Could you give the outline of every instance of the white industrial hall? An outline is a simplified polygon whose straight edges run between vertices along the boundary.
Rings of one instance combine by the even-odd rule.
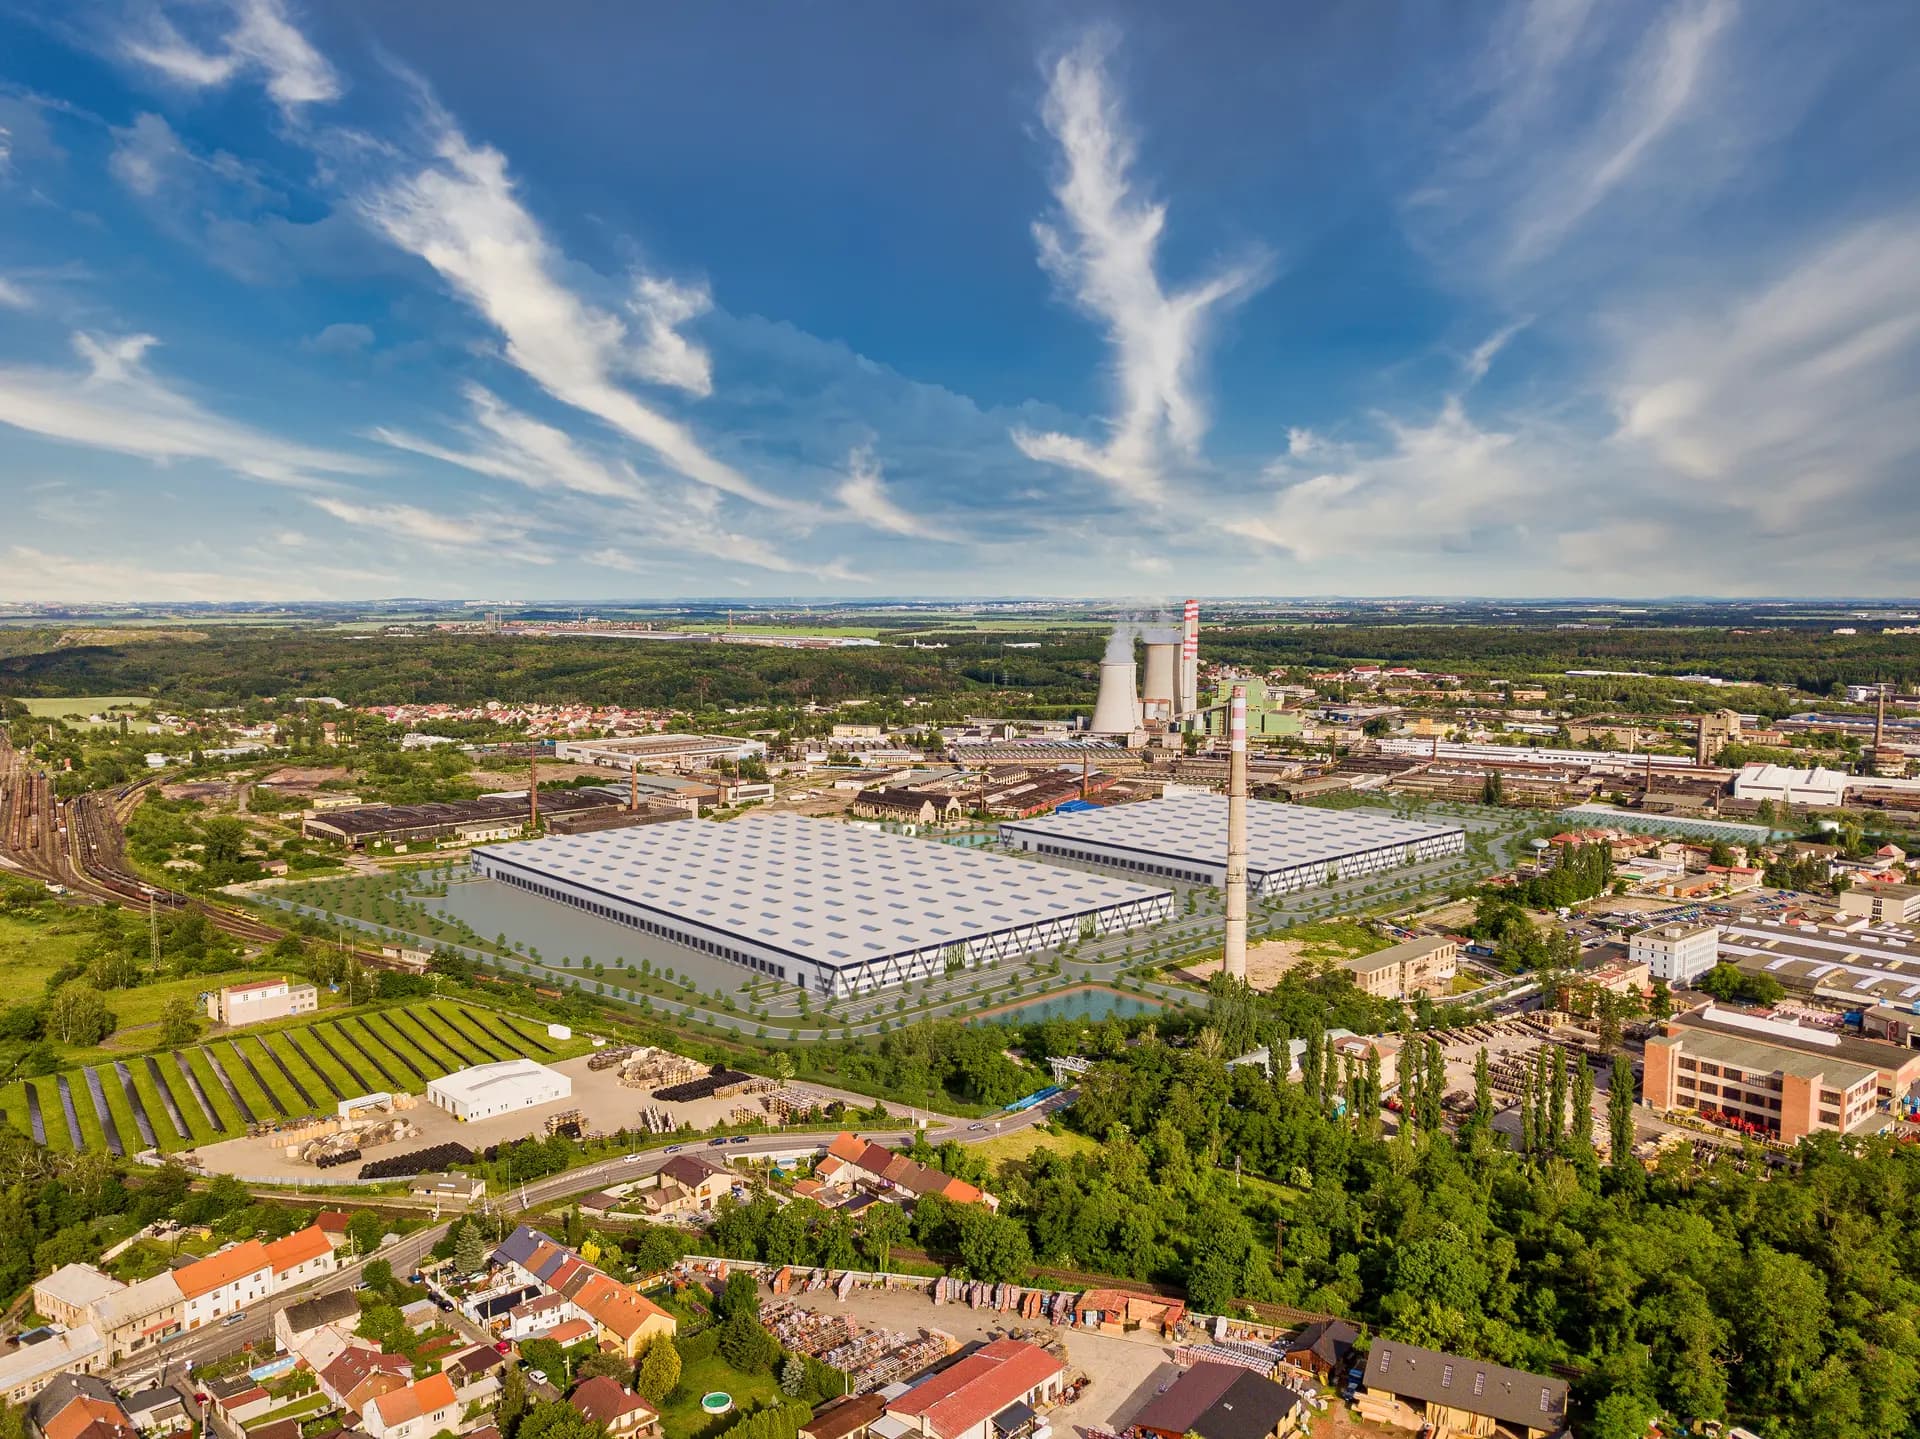
[[[824,994],[849,995],[941,974],[952,960],[971,967],[1069,943],[1084,933],[1123,931],[1171,917],[1172,894],[1164,889],[833,821],[789,815],[759,815],[728,822],[697,820],[483,847],[472,852],[475,873]]]
[[[1229,799],[1221,794],[1190,793],[1149,801],[1001,823],[1000,838],[1012,850],[1131,871],[1147,879],[1219,886],[1225,882]],[[1248,886],[1253,895],[1267,897],[1465,852],[1463,828],[1399,820],[1361,810],[1332,810],[1267,801],[1248,801]]]

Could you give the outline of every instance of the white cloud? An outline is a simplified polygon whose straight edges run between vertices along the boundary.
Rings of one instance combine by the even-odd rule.
[[[861,447],[848,454],[847,475],[836,491],[836,496],[848,514],[874,529],[904,537],[951,542],[954,537],[903,508],[889,495],[882,471],[869,448]]]
[[[334,494],[309,495],[309,503],[341,522],[381,537],[400,537],[442,549],[484,548],[523,539],[526,527],[515,520],[495,514],[466,518],[438,513],[407,504],[367,501]],[[531,557],[522,549],[514,557],[523,563]]]
[[[1483,380],[1495,360],[1513,338],[1531,323],[1530,319],[1519,319],[1505,326],[1483,341],[1470,352],[1463,363],[1463,370],[1466,387],[1470,388]]]
[[[0,423],[70,443],[162,462],[202,459],[246,476],[276,484],[310,487],[326,483],[325,476],[376,473],[376,467],[355,456],[300,444],[213,413],[154,375],[145,365],[146,352],[157,343],[150,335],[106,337],[77,333],[72,340],[85,365],[78,370],[36,367],[0,367]]]
[[[115,147],[109,159],[109,169],[119,182],[138,195],[151,198],[169,184],[172,176],[192,162],[189,153],[166,120],[157,114],[141,113],[130,127],[114,129]]]
[[[349,322],[337,322],[326,326],[320,331],[302,342],[302,347],[312,353],[337,356],[357,354],[370,348],[375,342],[375,332],[365,324]]]
[[[1771,529],[1814,524],[1838,502],[1851,502],[1848,516],[1873,512],[1875,495],[1889,503],[1920,448],[1920,260],[1920,215],[1909,214],[1853,228],[1821,244],[1763,284],[1715,296],[1666,296],[1618,324],[1626,336],[1613,392],[1621,441],[1650,455],[1685,479],[1709,487],[1727,507],[1750,511]]]
[[[336,100],[344,91],[337,73],[291,21],[281,0],[226,0],[223,31],[208,47],[187,39],[163,12],[151,17],[143,32],[127,39],[121,48],[128,57],[154,69],[176,84],[192,89],[220,88],[242,73],[261,75],[268,95],[288,114],[306,105]]]
[[[32,308],[32,300],[26,291],[8,279],[0,276],[0,307],[23,310]]]
[[[1336,456],[1338,466],[1291,482],[1275,467],[1283,486],[1265,511],[1224,521],[1226,530],[1308,561],[1332,555],[1347,557],[1468,540],[1482,527],[1509,524],[1525,516],[1529,500],[1543,494],[1541,448],[1513,433],[1484,429],[1472,422],[1458,398],[1449,398],[1438,415],[1425,424],[1383,419],[1387,443],[1374,450],[1346,447]]]
[[[711,293],[706,286],[684,286],[668,279],[642,275],[637,277],[628,307],[641,323],[641,334],[627,351],[627,367],[641,379],[676,387],[700,396],[712,394],[711,361],[705,350],[688,341],[678,327],[712,309]]]
[[[1058,432],[1014,431],[1015,443],[1031,458],[1097,475],[1133,501],[1157,504],[1165,499],[1165,468],[1169,459],[1194,460],[1208,422],[1194,386],[1210,316],[1259,288],[1268,266],[1264,255],[1225,269],[1168,294],[1156,269],[1167,208],[1137,195],[1131,175],[1134,147],[1107,86],[1102,49],[1089,40],[1056,61],[1042,115],[1061,150],[1065,166],[1055,189],[1060,222],[1040,221],[1033,226],[1042,266],[1080,310],[1105,326],[1113,352],[1120,404],[1103,445]]]
[[[568,433],[509,406],[484,388],[473,384],[466,389],[472,415],[468,449],[442,445],[405,432],[380,428],[373,437],[395,447],[535,491],[562,491],[605,506],[589,510],[574,509],[567,518],[568,527],[587,533],[621,535],[628,548],[601,545],[595,553],[697,555],[786,574],[810,574],[825,578],[855,579],[839,564],[810,564],[795,560],[765,540],[729,528],[720,520],[710,491],[692,487],[681,493],[666,492],[647,482],[628,465],[592,454]]]
[[[576,294],[557,278],[564,261],[517,197],[502,154],[486,146],[472,147],[446,117],[436,115],[436,160],[414,174],[361,197],[363,211],[393,242],[423,259],[505,336],[507,358],[556,399],[595,416],[647,448],[685,478],[769,508],[793,511],[803,507],[763,488],[705,450],[687,427],[642,402],[614,378],[643,366],[689,368],[691,351],[673,360],[659,337],[671,329],[665,316],[687,310],[686,292],[673,291],[673,303],[653,300],[637,340],[619,318]]]

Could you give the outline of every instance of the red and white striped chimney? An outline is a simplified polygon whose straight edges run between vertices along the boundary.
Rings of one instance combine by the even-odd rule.
[[[1234,685],[1229,704],[1229,746],[1228,829],[1225,875],[1225,933],[1223,966],[1227,975],[1242,982],[1246,980],[1248,833],[1248,768],[1246,718],[1246,686]]]
[[[1187,599],[1184,606],[1182,651],[1179,704],[1181,716],[1193,715],[1198,709],[1197,674],[1199,635],[1199,605],[1197,599]]]

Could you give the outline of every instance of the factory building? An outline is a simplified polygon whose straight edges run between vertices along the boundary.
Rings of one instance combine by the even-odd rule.
[[[1707,1118],[1737,1121],[1789,1143],[1817,1131],[1848,1133],[1861,1128],[1877,1116],[1878,1070],[1834,1053],[1814,1054],[1770,1040],[1764,1033],[1742,1036],[1711,1028],[1672,1026],[1668,1034],[1650,1038],[1645,1047],[1643,1101],[1654,1110],[1702,1113]]]
[[[1228,797],[1192,792],[1145,802],[1002,823],[1001,840],[1014,851],[1080,861],[1133,872],[1148,878],[1218,886],[1226,884]],[[1252,800],[1247,804],[1249,833],[1248,882],[1251,895],[1263,898],[1464,853],[1465,833],[1461,827],[1399,821],[1363,811],[1330,810]]]
[[[708,766],[719,760],[736,761],[765,756],[765,744],[759,740],[734,737],[664,733],[627,738],[557,742],[554,752],[556,760],[595,765],[618,770],[647,769],[686,770]]]
[[[373,805],[331,810],[306,816],[301,823],[304,837],[325,839],[359,850],[373,844],[403,845],[432,844],[449,839],[459,842],[481,842],[519,835],[531,821],[531,802],[528,794],[488,796],[468,801],[402,805]],[[543,817],[610,813],[622,807],[624,801],[603,790],[554,790],[541,792],[540,809]]]
[[[477,874],[825,995],[849,995],[945,973],[949,961],[972,967],[1070,943],[1084,932],[1111,933],[1163,920],[1172,914],[1169,891],[843,824],[791,815],[769,815],[728,824],[704,820],[483,848],[471,860]]]
[[[573,1094],[569,1076],[527,1058],[523,1057],[472,1066],[428,1082],[426,1099],[463,1121],[472,1122],[568,1098]]]
[[[1672,923],[1648,928],[1635,933],[1630,940],[1630,962],[1647,966],[1652,977],[1670,984],[1689,985],[1712,970],[1719,961],[1720,928],[1709,924],[1691,925]]]
[[[237,1026],[280,1019],[317,1011],[317,987],[309,983],[295,984],[283,977],[226,986],[203,995],[206,1012],[214,1022],[230,1026]]]

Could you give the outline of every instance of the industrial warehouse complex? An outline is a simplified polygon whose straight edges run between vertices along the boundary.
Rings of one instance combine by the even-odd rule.
[[[1086,929],[1105,934],[1170,918],[1173,896],[1165,890],[820,820],[772,815],[732,824],[700,820],[477,849],[471,863],[478,874],[828,995],[848,995],[944,973],[951,959],[972,967],[1070,943]]]
[[[1149,802],[1062,814],[1001,824],[1001,837],[1012,849],[1132,871],[1155,878],[1221,887],[1226,882],[1228,797],[1192,792]],[[1267,897],[1465,852],[1463,828],[1396,820],[1368,812],[1328,810],[1270,802],[1248,803],[1248,884],[1253,895]]]
[[[429,1082],[426,1093],[427,1101],[464,1121],[470,1122],[571,1097],[572,1081],[565,1074],[524,1057],[467,1067]]]

